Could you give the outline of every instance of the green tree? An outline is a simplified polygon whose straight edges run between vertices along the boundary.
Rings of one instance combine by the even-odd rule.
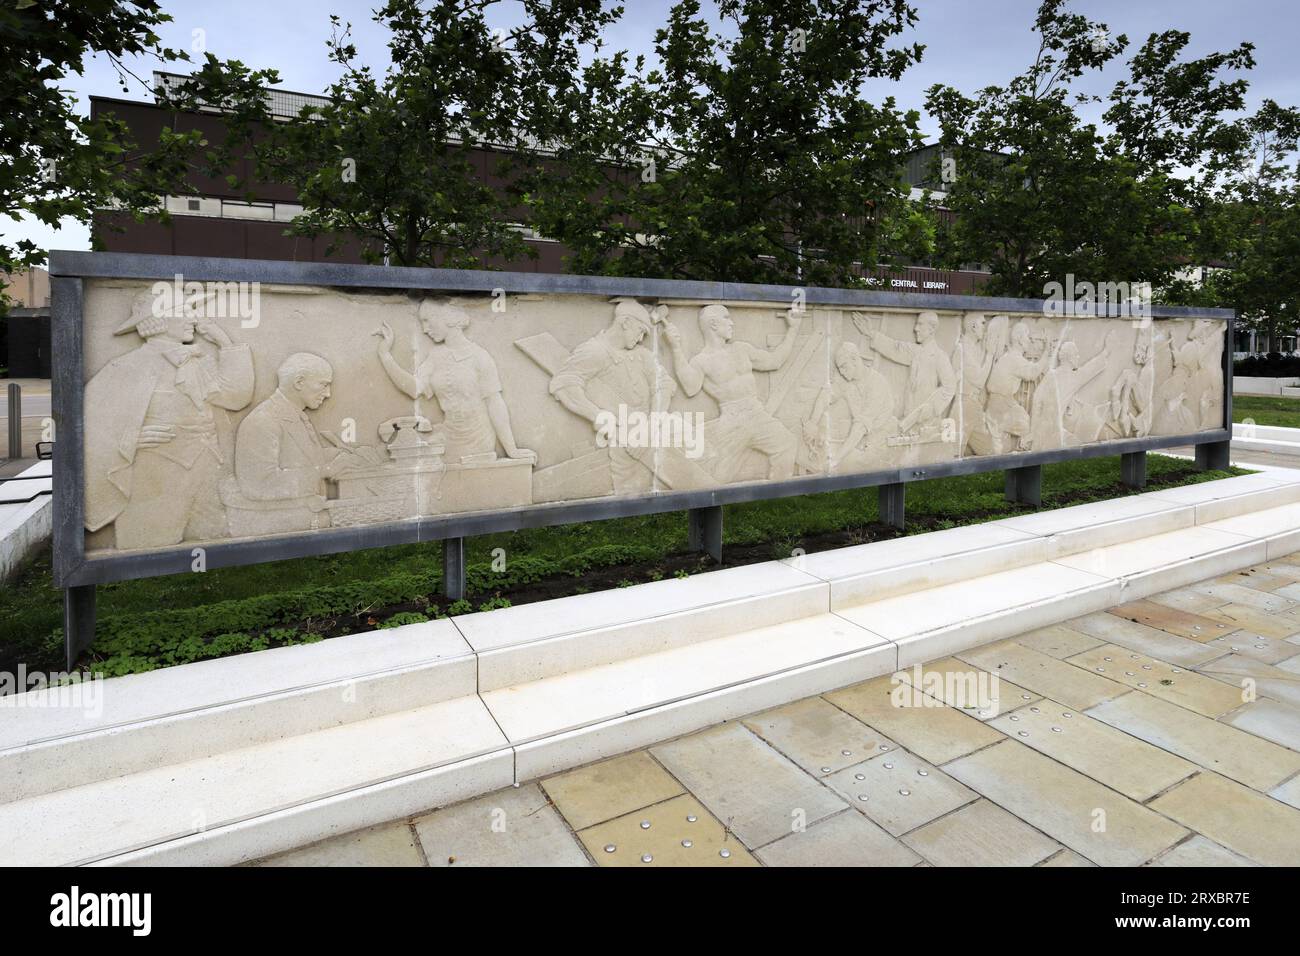
[[[620,53],[592,60],[569,100],[555,100],[554,142],[547,142],[563,175],[535,175],[527,199],[535,228],[572,249],[571,271],[728,281],[856,285],[887,249],[905,255],[927,247],[930,220],[908,202],[900,166],[903,153],[919,143],[918,115],[899,111],[891,97],[876,105],[861,97],[861,86],[871,78],[897,79],[921,57],[922,47],[890,45],[917,17],[904,0],[718,0],[716,30],[695,0],[680,0],[655,36],[655,64]]]
[[[956,163],[956,178],[947,189],[946,205],[956,214],[938,239],[943,261],[950,264],[985,262],[992,272],[989,293],[1039,297],[1047,284],[1073,274],[1077,281],[1147,283],[1162,290],[1175,284],[1177,275],[1204,250],[1216,185],[1241,151],[1242,135],[1229,113],[1241,107],[1246,81],[1219,79],[1223,73],[1253,66],[1250,45],[1187,62],[1178,59],[1189,38],[1181,32],[1152,35],[1128,63],[1129,77],[1114,86],[1103,119],[1111,131],[1105,134],[1079,117],[1078,106],[1101,98],[1072,93],[1072,82],[1120,57],[1129,45],[1125,34],[1112,38],[1108,26],[1066,10],[1065,0],[1044,0],[1033,24],[1041,42],[1034,63],[1005,86],[988,87],[971,97],[941,84],[928,90],[926,106],[941,126],[943,147]]]
[[[1213,230],[1223,268],[1213,270],[1202,287],[1188,298],[1237,309],[1240,326],[1265,336],[1271,351],[1277,347],[1279,337],[1295,335],[1300,324],[1300,180],[1295,157],[1300,143],[1300,111],[1266,99],[1257,112],[1240,124],[1248,143],[1242,163],[1230,173],[1216,203]]]
[[[199,131],[178,132],[167,126],[147,152],[137,148],[125,123],[109,115],[92,120],[78,113],[75,96],[61,85],[70,74],[82,74],[88,55],[105,54],[125,92],[133,82],[148,87],[129,66],[132,57],[151,55],[163,63],[188,59],[188,54],[165,48],[155,30],[172,19],[152,0],[6,0],[0,4],[0,175],[0,213],[15,221],[27,215],[53,227],[66,217],[89,223],[96,210],[110,205],[140,220],[166,216],[158,197],[179,191],[192,156],[205,147]],[[7,274],[45,261],[46,252],[25,239],[11,244],[0,239],[0,270]],[[229,73],[243,67],[213,61],[216,68]],[[250,84],[264,82],[271,73],[249,75]],[[0,311],[6,304],[0,291]]]
[[[360,238],[365,261],[415,266],[477,267],[511,261],[529,252],[522,235],[517,180],[543,159],[532,146],[553,138],[551,101],[565,98],[578,75],[580,56],[622,10],[604,10],[599,0],[523,0],[521,24],[509,30],[492,30],[486,16],[498,0],[388,0],[373,17],[389,30],[390,65],[380,74],[358,60],[349,25],[335,17],[327,54],[341,69],[341,78],[326,91],[329,102],[278,121],[248,75],[211,60],[176,92],[176,108],[201,102],[224,108],[232,143],[242,143],[255,159],[258,178],[293,186],[306,210],[286,230],[293,234],[332,237],[331,252],[346,238]],[[215,169],[234,149],[205,157]]]

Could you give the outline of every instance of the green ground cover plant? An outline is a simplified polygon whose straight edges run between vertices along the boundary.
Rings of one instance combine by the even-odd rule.
[[[688,551],[685,514],[671,513],[481,536],[466,541],[467,598],[453,603],[440,596],[440,554],[437,543],[393,547],[110,584],[99,587],[96,639],[80,666],[111,676],[372,630],[383,632],[402,625],[525,602],[693,574],[716,567],[707,557]],[[797,547],[807,553],[893,537],[899,532],[879,523],[875,487],[726,506],[724,521],[724,567],[788,557]],[[13,670],[21,662],[31,671],[61,670],[61,593],[52,586],[49,551],[37,555],[0,594],[0,670]],[[982,522],[1034,509],[1005,501],[1002,472],[915,482],[907,488],[907,531],[911,534]],[[1044,510],[1133,493],[1120,484],[1118,458],[1099,458],[1044,466]],[[1188,460],[1148,455],[1148,487],[1180,485],[1245,473],[1240,470],[1198,472]],[[504,568],[494,561],[494,549],[504,549]]]

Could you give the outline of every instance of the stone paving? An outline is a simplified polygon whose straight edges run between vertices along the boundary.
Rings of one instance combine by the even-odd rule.
[[[1296,555],[988,645],[897,675],[884,676],[521,786],[279,855],[259,865],[856,866],[1232,866],[1300,864],[1300,557]]]

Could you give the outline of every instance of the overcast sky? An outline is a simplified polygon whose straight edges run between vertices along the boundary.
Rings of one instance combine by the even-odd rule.
[[[327,60],[324,44],[330,34],[329,13],[352,22],[355,41],[362,58],[379,69],[386,63],[386,33],[371,20],[372,0],[163,0],[162,6],[175,18],[161,33],[165,45],[191,51],[198,37],[220,59],[238,59],[254,68],[277,68],[285,90],[319,92],[337,77],[337,68]],[[1177,28],[1191,33],[1190,56],[1231,48],[1244,41],[1255,43],[1257,65],[1251,76],[1250,104],[1270,97],[1290,106],[1300,103],[1300,4],[1293,0],[1073,0],[1072,9],[1109,25],[1112,35],[1127,34],[1134,48],[1150,33]],[[912,0],[920,19],[908,41],[926,45],[921,63],[906,73],[900,83],[874,83],[865,93],[876,99],[892,94],[901,108],[921,111],[924,133],[932,137],[936,129],[923,110],[924,89],[936,83],[948,83],[967,93],[1005,81],[1030,63],[1037,46],[1030,29],[1038,0]],[[609,47],[650,54],[655,29],[662,24],[672,0],[625,0],[623,20],[609,33]],[[47,248],[89,249],[89,230],[71,221],[57,232],[38,223],[2,221],[0,230],[7,239],[30,238]],[[84,113],[91,95],[120,96],[143,101],[152,97],[136,86],[123,95],[112,68],[101,58],[94,59],[83,77],[71,77],[65,86],[77,94]],[[1124,68],[1119,64],[1093,80],[1088,92],[1105,93]],[[147,80],[156,63],[140,59],[134,70]],[[504,4],[495,25],[507,25],[512,4]]]

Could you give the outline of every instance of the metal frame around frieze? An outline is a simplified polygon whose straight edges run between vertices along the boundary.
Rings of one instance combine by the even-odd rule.
[[[192,546],[87,557],[84,536],[83,312],[85,279],[169,280],[180,273],[186,281],[237,282],[453,293],[548,293],[692,300],[787,302],[802,291],[806,306],[1044,314],[1043,300],[670,280],[129,254],[57,251],[51,253],[54,449],[54,580],[57,587],[68,588],[191,571]],[[210,569],[377,547],[433,541],[544,526],[711,507],[767,499],[908,482],[1191,445],[1231,441],[1232,351],[1235,313],[1231,310],[1152,306],[1153,319],[1198,318],[1225,320],[1224,367],[1224,428],[1214,431],[1113,441],[1049,451],[968,458],[934,464],[848,475],[808,476],[777,482],[756,482],[708,490],[542,504],[504,511],[421,517],[370,526],[299,532],[255,539],[204,543],[205,565]]]

